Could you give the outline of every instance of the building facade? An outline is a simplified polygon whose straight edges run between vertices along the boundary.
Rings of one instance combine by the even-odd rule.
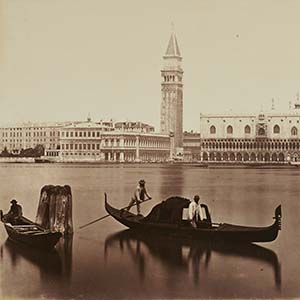
[[[175,34],[172,32],[165,55],[163,56],[164,64],[163,68],[161,71],[162,80],[161,87],[162,98],[161,105],[161,116],[160,121],[161,133],[169,135],[171,133],[174,137],[174,151],[182,151],[183,143],[183,70],[181,64],[182,59],[177,40]]]
[[[152,132],[145,132],[145,128],[151,129],[151,126],[141,123],[139,124],[143,126],[137,126],[137,122],[122,122],[122,126],[117,122],[117,128],[112,128],[99,123],[95,123],[89,120],[88,121],[76,124],[72,124],[61,128],[60,139],[60,149],[57,153],[59,160],[65,162],[69,161],[116,162],[164,162],[170,160],[170,139],[168,135],[156,134]]]
[[[23,149],[35,148],[38,145],[43,145],[45,149],[51,150],[55,150],[59,148],[60,134],[60,128],[64,126],[70,122],[52,123],[32,123],[30,122],[17,125],[5,126],[0,128],[0,151],[7,149],[9,152],[17,154]]]
[[[294,110],[287,113],[277,113],[273,111],[256,115],[200,115],[201,147],[201,160],[211,162],[241,162],[245,163],[249,162],[270,163],[283,163],[300,160],[300,110],[296,103]]]
[[[197,162],[201,160],[200,149],[200,133],[194,132],[190,131],[192,132],[184,132],[183,135],[183,150],[184,148],[183,156],[183,160],[186,162]]]

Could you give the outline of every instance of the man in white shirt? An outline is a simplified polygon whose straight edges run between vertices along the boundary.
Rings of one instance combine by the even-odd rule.
[[[199,195],[195,195],[193,199],[189,205],[189,215],[188,215],[190,223],[191,223],[192,227],[197,228],[197,222],[202,221],[203,219],[203,217],[201,207],[199,203],[200,198]]]

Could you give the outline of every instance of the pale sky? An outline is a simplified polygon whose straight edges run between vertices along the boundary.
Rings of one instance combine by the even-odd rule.
[[[0,123],[31,121],[85,120],[89,112],[93,120],[107,119],[141,121],[154,125],[159,131],[161,94],[160,90],[162,61],[171,32],[171,23],[175,23],[175,32],[183,58],[184,80],[184,129],[199,131],[199,113],[215,113],[232,112],[251,113],[269,109],[273,97],[277,109],[287,110],[290,101],[294,100],[300,88],[300,1],[270,1],[178,0],[151,1],[133,0],[118,1],[84,0],[0,0]]]

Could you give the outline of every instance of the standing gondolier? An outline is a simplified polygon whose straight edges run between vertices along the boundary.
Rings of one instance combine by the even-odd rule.
[[[136,204],[137,208],[137,213],[140,214],[140,203],[146,200],[151,199],[151,196],[147,193],[145,185],[145,180],[141,179],[138,183],[138,185],[135,190],[130,202],[126,210],[129,211],[131,207],[135,204]],[[147,199],[144,198],[147,197]]]

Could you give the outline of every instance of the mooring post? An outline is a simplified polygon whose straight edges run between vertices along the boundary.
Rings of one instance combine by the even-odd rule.
[[[72,208],[72,198],[71,187],[67,185],[61,186],[45,185],[41,190],[40,194],[40,198],[38,206],[36,219],[36,223],[42,226],[47,229],[60,232],[65,235],[73,234]]]

